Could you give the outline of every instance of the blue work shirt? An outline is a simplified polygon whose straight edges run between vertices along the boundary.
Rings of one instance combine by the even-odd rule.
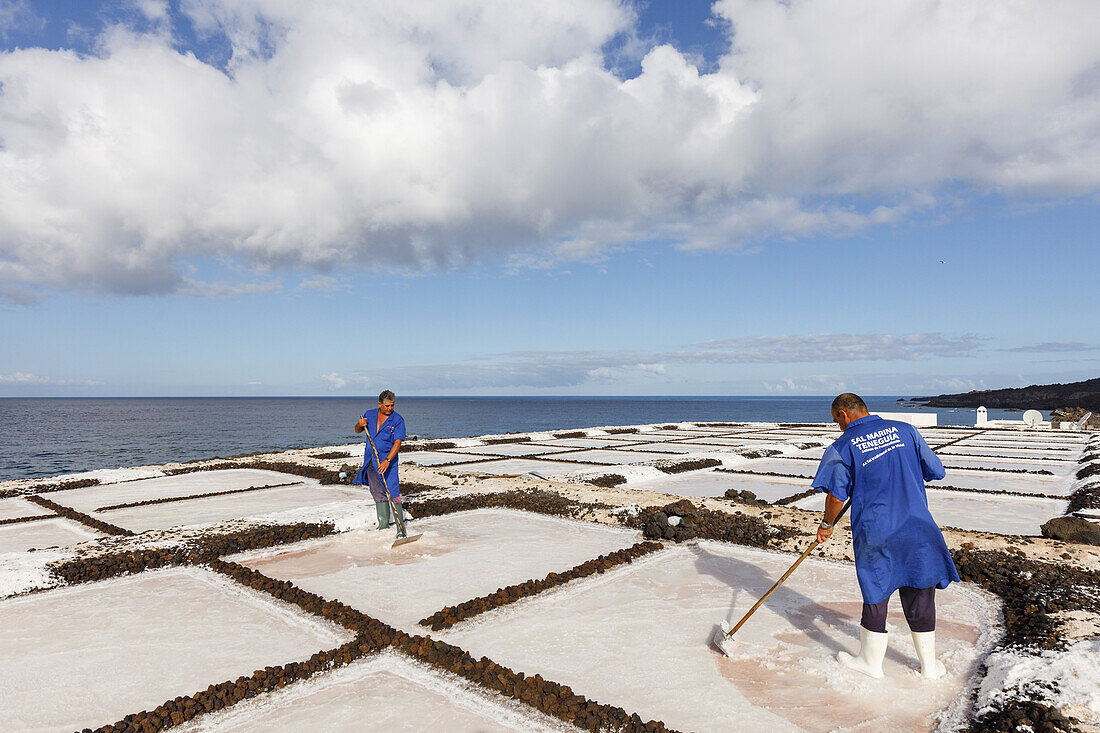
[[[857,577],[864,602],[872,605],[887,599],[900,587],[927,588],[935,586],[943,589],[959,578],[941,531],[929,512],[924,481],[943,479],[946,470],[916,429],[908,423],[883,419],[875,414],[851,422],[840,438],[827,448],[811,485],[843,501],[851,497],[851,521]]]
[[[367,411],[362,417],[366,419],[366,430],[368,438],[365,444],[364,464],[354,478],[353,483],[361,485],[369,485],[366,471],[378,471],[377,462],[385,460],[395,442],[406,438],[406,429],[405,422],[401,415],[394,410],[378,428],[378,409]],[[395,498],[399,496],[398,462],[399,454],[392,461],[384,474],[386,487],[391,496]],[[375,499],[384,499],[381,494]],[[377,449],[377,461],[375,454]],[[374,445],[372,450],[372,440]]]

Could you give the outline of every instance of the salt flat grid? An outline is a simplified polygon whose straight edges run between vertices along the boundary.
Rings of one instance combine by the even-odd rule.
[[[398,554],[391,552],[392,533],[363,530],[311,541],[292,548],[251,552],[229,558],[274,578],[292,581],[295,585],[328,598],[336,598],[369,615],[407,630],[440,608],[493,592],[502,586],[566,570],[596,556],[628,547],[641,539],[639,531],[507,510],[482,510],[417,520],[415,527],[423,538]],[[418,590],[410,594],[410,585]]]
[[[717,456],[724,462],[747,453],[749,457],[726,466],[728,477],[707,468],[665,478],[658,475],[636,476],[627,471],[625,487],[691,496],[722,496],[728,489],[752,491],[765,501],[778,502],[806,489],[826,445],[839,434],[834,426],[787,428],[773,426],[739,431],[712,429],[705,437],[680,430],[613,435],[645,442],[606,443],[587,451],[562,452],[551,455],[529,454],[526,462],[493,462],[454,466],[455,470],[488,473],[520,473],[533,470],[560,479],[584,480],[599,463],[613,473],[626,467],[656,465],[662,460]],[[1003,508],[1013,506],[1011,497],[992,493],[1005,491],[1053,497],[1070,494],[1076,455],[1084,444],[1084,435],[955,428],[921,428],[930,445],[943,445],[938,450],[949,472],[949,478],[929,485],[940,493],[945,525],[996,532],[1000,526],[1008,534],[1037,534],[1041,523],[1064,512],[1065,504],[1055,500],[1034,502],[1023,509],[1024,520],[1014,521]],[[537,443],[547,449],[593,444],[599,439],[571,438],[540,439]],[[968,453],[968,441],[994,436],[995,446],[976,446]],[[1054,451],[1042,448],[1047,437],[1058,439]],[[791,476],[803,477],[792,484],[774,480]],[[952,502],[947,491],[965,495]],[[779,456],[753,455],[774,450]],[[807,442],[818,442],[816,446],[804,447]],[[585,462],[570,465],[572,459]],[[783,477],[765,474],[789,474]]]
[[[323,621],[274,603],[205,569],[174,568],[66,588],[0,602],[0,625],[5,628],[0,682],[6,692],[0,698],[0,719],[13,730],[78,730],[112,723],[129,713],[151,708],[175,696],[205,688],[209,683],[250,673],[258,666],[284,663],[351,639],[351,633]]]
[[[941,593],[940,647],[949,675],[935,686],[927,686],[914,674],[915,657],[896,608],[889,621],[894,630],[883,681],[873,681],[836,669],[833,653],[858,646],[857,621],[861,600],[849,567],[812,558],[767,602],[739,635],[735,658],[726,659],[707,645],[719,619],[737,620],[789,564],[793,556],[701,541],[691,546],[677,546],[605,576],[491,612],[487,617],[440,633],[444,639],[477,653],[557,679],[606,699],[614,699],[680,730],[765,729],[779,731],[873,730],[906,732],[935,729],[935,715],[966,690],[967,682],[996,635],[987,631],[996,611],[980,592]],[[829,601],[822,600],[820,588],[830,587]]]
[[[896,693],[917,700],[917,713],[861,707],[858,701],[869,696],[858,687],[862,680],[840,686],[807,660],[822,644],[853,646],[839,620],[855,612],[850,608],[777,597],[760,612],[759,639],[747,636],[743,657],[728,665],[724,659],[677,659],[672,653],[673,666],[661,673],[664,656],[629,659],[631,649],[652,650],[652,644],[627,644],[616,648],[588,639],[604,634],[594,613],[607,602],[626,603],[627,612],[619,614],[615,630],[630,629],[629,638],[661,638],[660,649],[688,650],[689,656],[704,648],[716,610],[697,602],[723,588],[758,590],[751,579],[773,578],[791,558],[703,541],[699,543],[712,557],[648,575],[668,562],[664,559],[689,550],[687,546],[663,551],[635,565],[568,585],[462,623],[442,636],[532,674],[537,672],[574,685],[580,691],[662,719],[670,725],[688,725],[698,713],[701,721],[722,720],[723,711],[678,709],[667,697],[677,684],[632,677],[630,686],[610,686],[586,673],[587,667],[568,670],[561,666],[575,644],[582,644],[591,655],[588,659],[628,669],[657,661],[657,675],[704,671],[698,686],[711,688],[740,711],[740,723],[766,725],[777,730],[813,730],[806,720],[825,720],[826,727],[849,725],[861,730],[855,718],[845,719],[834,705],[823,708],[804,691],[830,684],[832,692],[852,702],[848,707],[863,723],[879,730],[919,730],[931,726],[931,715],[947,704],[937,696],[946,687],[951,695],[960,695],[965,679],[940,685],[935,695],[924,697],[908,688],[913,664],[911,649],[903,638],[887,682]],[[268,572],[280,565],[298,570],[289,574],[294,583],[355,604],[414,633],[420,616],[491,590],[504,583],[543,575],[637,540],[637,531],[528,515],[510,510],[479,510],[416,521],[426,537],[399,555],[389,555],[387,533],[351,532],[286,548],[247,554]],[[804,429],[778,429],[775,425],[755,432],[757,439],[739,445],[709,443],[713,439],[736,439],[728,430],[717,430],[701,445],[699,435],[680,430],[618,435],[617,438],[544,438],[537,447],[547,453],[523,457],[491,452],[522,442],[469,447],[432,452],[453,460],[466,456],[471,462],[452,470],[491,474],[537,470],[568,481],[623,470],[627,487],[691,496],[722,496],[728,489],[750,490],[766,502],[782,501],[810,488],[808,479],[766,475],[768,472],[809,475],[815,467],[811,456],[824,448],[799,448],[812,437]],[[929,486],[929,504],[939,524],[1006,534],[1038,535],[1038,525],[1064,512],[1076,462],[1050,460],[1039,433],[998,434],[993,455],[965,456],[946,452],[944,462],[966,464],[950,468],[943,485],[1034,494],[1038,496],[994,495]],[[248,486],[286,481],[300,485],[96,513],[109,521],[126,517],[128,527],[180,526],[254,515],[280,508],[310,507],[328,500],[363,499],[363,490],[319,486],[313,481],[271,472],[220,471],[105,485],[51,494],[61,505],[91,512],[103,504],[122,503],[121,499],[179,499],[209,489],[239,490]],[[495,721],[517,712],[506,699],[477,691],[468,706],[418,693],[417,685],[455,684],[438,678],[437,672],[396,661],[361,678],[407,690],[410,698],[421,701],[407,711],[406,719],[447,730],[484,730],[479,714]],[[254,730],[266,723],[289,724],[302,715],[292,700],[311,700],[311,721],[324,720],[329,730],[347,722],[349,706],[366,692],[323,675],[315,698],[302,682],[290,686],[286,699],[271,693],[235,709],[237,727],[220,727],[227,718],[198,719],[194,730]],[[669,639],[660,604],[684,604],[684,593],[695,599],[695,606],[703,607],[701,615],[674,633],[699,636]],[[56,545],[98,535],[79,524],[59,517],[0,526],[0,554],[4,538],[26,537],[38,527],[76,526],[83,535],[80,539],[62,538]],[[953,674],[974,665],[961,650],[972,633],[961,626],[946,631],[945,660]],[[663,476],[653,465],[717,455],[743,473],[730,473],[709,466]],[[198,690],[220,678],[206,676],[191,689],[146,684],[148,708],[179,692]],[[981,429],[942,431],[932,437],[962,449],[970,439],[987,436]],[[1,500],[0,512],[14,513],[16,519],[45,510],[22,499]],[[827,570],[806,565],[806,598],[817,585],[837,586]],[[242,622],[232,602],[208,601],[205,610],[233,623]],[[37,714],[28,708],[39,701],[18,694],[9,703],[19,708],[10,718],[0,709],[0,720]],[[1059,435],[1061,446],[1076,460],[1085,436]],[[983,614],[980,600],[968,610],[965,604],[950,609],[955,618],[974,619]],[[498,574],[501,537],[511,543],[503,555],[515,564],[511,573]],[[737,614],[753,600],[747,591],[735,595],[726,613]],[[141,708],[122,693],[117,716],[106,715],[100,723]],[[813,494],[793,506],[820,512],[823,498]],[[90,659],[108,653],[93,643],[80,643]],[[255,667],[287,661],[267,650]],[[136,593],[181,608],[170,594]],[[996,472],[1038,466],[1052,475]],[[280,603],[266,597],[258,604],[286,617]],[[502,730],[537,729],[538,716]],[[778,456],[744,458],[742,452],[779,450]],[[655,450],[657,446],[687,448],[687,454]],[[523,637],[520,628],[539,629],[539,638]],[[378,664],[378,655],[368,656],[359,671]],[[126,617],[128,598],[113,599]],[[590,540],[581,540],[571,526],[596,527],[579,531]],[[414,587],[422,606],[409,607]],[[995,625],[987,620],[970,627],[987,629]],[[647,630],[646,623],[656,622],[663,631]],[[630,583],[642,582],[645,598]],[[109,588],[112,580],[85,588]],[[74,719],[76,729],[92,721]],[[393,716],[392,725],[401,725],[402,715]],[[29,598],[56,598],[47,592]],[[316,643],[308,651],[333,645]],[[146,674],[151,678],[163,675],[158,670]],[[485,448],[486,452],[470,452],[470,447]],[[133,578],[150,578],[149,570]],[[1,618],[8,602],[0,601]],[[42,685],[61,684],[59,677]]]
[[[727,489],[759,491],[762,500],[777,502],[807,488],[824,446],[801,447],[808,440],[824,443],[836,426],[784,428],[770,427],[706,428],[709,434],[700,438],[699,431],[643,429],[636,433],[603,434],[598,430],[587,431],[600,436],[588,438],[544,438],[536,441],[477,445],[478,440],[464,439],[462,448],[410,452],[402,459],[409,463],[448,466],[454,470],[484,475],[536,472],[561,479],[581,480],[602,468],[612,473],[630,467],[660,466],[663,462],[717,457],[732,474],[718,475],[709,467],[667,476],[648,467],[650,474],[625,471],[626,487],[694,496],[721,496]],[[1066,446],[1083,446],[1084,435],[960,428],[922,428],[930,442],[951,443],[939,451],[950,476],[929,486],[938,490],[973,489],[989,492],[1005,491],[1055,497],[1071,492],[1075,453],[1055,458],[1038,446],[1049,436]],[[265,490],[255,497],[228,497],[194,500],[189,508],[170,504],[106,511],[104,519],[138,530],[180,523],[217,521],[254,509],[256,513],[346,497],[330,487],[321,490]],[[154,478],[55,493],[55,501],[88,513],[102,506],[147,497],[161,498],[198,493],[205,488],[229,488],[287,482],[313,485],[313,481],[271,472],[239,468],[215,479],[202,472],[169,478]],[[972,493],[961,504],[988,505],[990,516],[998,516],[1006,498]],[[981,455],[966,454],[968,440],[987,440],[994,435],[1000,447],[983,447]],[[8,530],[18,548],[19,538],[45,536],[46,529]],[[789,494],[779,495],[788,477],[765,474],[799,476]],[[58,535],[50,544],[65,544],[65,536]],[[758,456],[775,450],[780,454]]]

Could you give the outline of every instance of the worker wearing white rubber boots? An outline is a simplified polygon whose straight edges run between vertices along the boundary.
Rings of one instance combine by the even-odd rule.
[[[819,543],[825,543],[833,533],[833,524],[845,500],[851,499],[851,523],[857,577],[864,601],[861,622],[861,648],[856,656],[841,651],[837,656],[841,665],[879,679],[887,647],[886,618],[890,596],[898,590],[924,678],[935,679],[945,674],[945,667],[935,656],[935,590],[960,579],[940,530],[928,510],[924,481],[943,479],[945,472],[942,464],[913,425],[870,415],[862,398],[847,392],[833,400],[831,414],[844,433],[826,450],[813,481],[813,487],[826,492],[825,516],[816,536]]]

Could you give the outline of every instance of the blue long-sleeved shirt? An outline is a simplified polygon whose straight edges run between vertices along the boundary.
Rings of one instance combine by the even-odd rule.
[[[857,577],[865,603],[874,604],[886,599],[897,589],[904,586],[918,588],[945,587],[959,578],[942,534],[928,508],[924,482],[945,477],[944,467],[916,429],[908,423],[884,420],[875,414],[851,422],[840,438],[827,448],[811,485],[843,501],[851,497],[851,517]]]

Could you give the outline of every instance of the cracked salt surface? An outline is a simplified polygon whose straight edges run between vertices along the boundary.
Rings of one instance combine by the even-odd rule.
[[[277,579],[290,580],[303,589],[341,601],[383,621],[407,629],[419,628],[417,622],[442,608],[490,593],[504,586],[562,571],[603,554],[627,547],[642,539],[638,531],[503,510],[480,510],[418,520],[409,524],[409,533],[423,533],[422,540],[392,549],[393,531],[364,530],[297,544],[276,550],[243,553],[233,559]]]
[[[617,570],[496,611],[438,634],[447,641],[528,674],[541,673],[593,699],[608,700],[680,730],[861,731],[918,731],[934,729],[938,716],[962,719],[978,666],[999,634],[995,599],[972,586],[954,585],[938,594],[938,645],[949,675],[932,683],[919,678],[913,647],[896,598],[890,616],[890,644],[881,681],[840,668],[834,659],[837,650],[857,651],[861,600],[851,565],[808,559],[737,633],[733,659],[721,655],[708,643],[721,620],[737,621],[793,561],[795,556],[705,542],[674,547]]]
[[[219,712],[202,716],[193,723],[178,728],[179,733],[242,733],[246,731],[323,731],[335,733],[354,733],[365,730],[406,731],[441,731],[460,733],[494,733],[506,731],[531,731],[545,733],[575,729],[498,695],[492,695],[453,675],[439,672],[392,652],[383,653]]]
[[[192,568],[175,568],[51,591],[0,602],[0,655],[6,663],[0,667],[0,718],[8,730],[35,731],[75,730],[109,724],[132,712],[152,708],[173,697],[204,689],[211,683],[249,674],[256,668],[303,659],[320,650],[334,647],[353,638],[350,633],[233,583],[209,571]]]
[[[99,533],[71,520],[59,517],[57,518],[0,526],[0,553],[23,552],[33,549],[41,549],[53,547],[62,547],[102,536]]]

